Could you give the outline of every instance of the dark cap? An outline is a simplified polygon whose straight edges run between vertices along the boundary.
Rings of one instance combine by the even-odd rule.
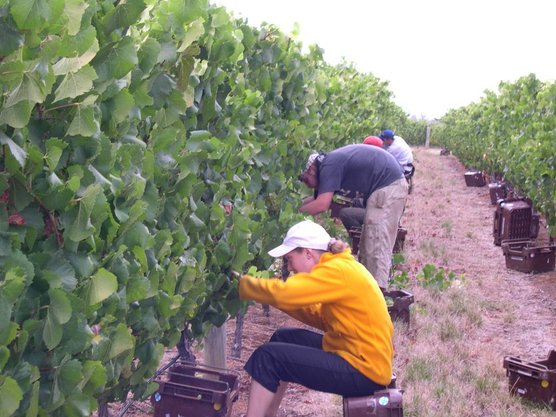
[[[381,133],[380,138],[383,139],[393,139],[395,134],[396,133],[392,130],[385,130]]]

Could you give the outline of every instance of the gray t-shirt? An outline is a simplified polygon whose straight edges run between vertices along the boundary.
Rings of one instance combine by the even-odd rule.
[[[352,197],[361,197],[365,200],[376,190],[387,186],[404,177],[402,169],[397,160],[389,153],[379,147],[363,144],[356,144],[342,147],[328,153],[320,164],[318,177],[319,183],[316,195],[328,192],[333,192]]]

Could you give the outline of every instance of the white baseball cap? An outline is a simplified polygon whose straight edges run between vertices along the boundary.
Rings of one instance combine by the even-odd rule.
[[[305,170],[306,171],[310,168],[320,155],[318,152],[312,152],[309,156],[306,163]]]
[[[268,254],[273,257],[281,257],[297,248],[302,248],[322,250],[327,250],[331,237],[323,227],[309,220],[305,220],[296,224],[289,229],[281,245],[269,251]]]

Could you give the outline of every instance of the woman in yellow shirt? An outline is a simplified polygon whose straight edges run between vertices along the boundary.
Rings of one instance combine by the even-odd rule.
[[[239,281],[240,297],[276,307],[304,323],[317,328],[320,332],[297,328],[278,329],[268,342],[256,349],[245,365],[245,370],[251,375],[252,380],[247,417],[264,417],[275,416],[287,386],[287,382],[294,382],[315,390],[351,397],[368,395],[388,385],[392,379],[393,328],[384,297],[377,283],[364,266],[355,260],[345,242],[331,238],[323,227],[307,219],[290,228],[282,244],[268,252],[272,257],[286,257],[289,271],[295,273],[285,281],[278,279],[259,279],[245,275]]]

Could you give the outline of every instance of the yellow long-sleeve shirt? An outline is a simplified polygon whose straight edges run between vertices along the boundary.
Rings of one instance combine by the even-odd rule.
[[[377,283],[363,265],[356,261],[348,250],[338,254],[325,253],[310,273],[298,273],[288,278],[285,282],[280,279],[259,279],[246,275],[241,278],[239,286],[240,297],[245,300],[252,300],[278,308],[304,323],[324,331],[323,350],[338,354],[366,376],[377,383],[386,385],[390,383],[392,375],[393,346],[392,342],[393,328],[384,297]]]

